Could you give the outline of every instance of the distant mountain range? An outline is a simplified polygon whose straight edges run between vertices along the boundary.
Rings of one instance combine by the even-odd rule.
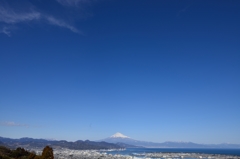
[[[53,148],[65,148],[79,150],[87,150],[92,149],[96,150],[103,149],[118,149],[125,148],[120,145],[119,145],[112,143],[108,143],[103,141],[101,142],[96,142],[87,140],[85,141],[79,140],[74,142],[70,142],[63,140],[58,141],[41,139],[25,138],[15,139],[0,137],[0,145],[16,149],[14,148],[20,147],[28,149],[37,148],[42,149],[47,145],[51,146]]]
[[[124,135],[120,133],[117,133],[107,138],[98,141],[94,141],[84,140],[86,141],[79,140],[74,142],[70,142],[63,140],[58,141],[54,140],[53,140],[26,138],[15,139],[0,137],[0,145],[1,145],[15,149],[15,148],[20,147],[28,149],[37,148],[42,149],[47,145],[51,146],[53,148],[65,148],[79,150],[96,149],[94,150],[105,149],[112,149],[133,148],[144,148],[142,147],[149,148],[235,148],[240,149],[240,144],[199,144],[191,142],[165,142],[161,143],[142,141],[136,140]]]
[[[98,141],[104,141],[110,143],[122,143],[129,145],[133,145],[137,147],[154,148],[240,148],[240,144],[199,144],[191,142],[167,142],[159,143],[143,141],[136,140],[124,135],[120,133],[117,133],[107,138]]]

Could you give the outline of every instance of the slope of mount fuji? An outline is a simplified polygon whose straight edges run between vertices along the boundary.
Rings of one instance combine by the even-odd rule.
[[[109,137],[111,138],[131,138],[129,137],[124,135],[118,132],[113,135]]]

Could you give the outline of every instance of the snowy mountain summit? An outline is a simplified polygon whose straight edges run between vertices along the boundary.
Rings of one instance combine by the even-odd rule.
[[[109,137],[111,138],[131,138],[129,137],[124,135],[118,132],[113,135]]]

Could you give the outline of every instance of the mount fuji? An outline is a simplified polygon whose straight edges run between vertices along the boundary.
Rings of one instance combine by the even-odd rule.
[[[107,138],[101,140],[99,141],[104,141],[110,143],[114,143],[120,145],[124,145],[122,144],[128,145],[130,145],[125,147],[159,147],[158,144],[159,143],[155,143],[143,141],[139,141],[131,138],[118,132],[113,135]]]
[[[109,137],[111,138],[131,138],[129,137],[124,135],[118,132],[113,135]]]
[[[113,143],[123,147],[133,148],[136,147],[144,147],[140,144],[137,144],[139,141],[132,139],[129,137],[122,134],[118,132],[113,135],[107,138],[106,138],[98,141],[105,141],[103,142]]]
[[[101,140],[99,141],[104,141],[109,143],[113,143],[124,147],[138,147],[155,148],[240,148],[240,144],[199,144],[191,142],[173,142],[171,141],[160,143],[153,142],[141,141],[133,139],[118,132],[118,133],[115,134],[107,138]]]

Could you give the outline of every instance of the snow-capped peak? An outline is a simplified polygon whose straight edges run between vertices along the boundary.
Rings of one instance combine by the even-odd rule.
[[[118,132],[116,133],[109,138],[129,138],[129,137],[122,134]]]

